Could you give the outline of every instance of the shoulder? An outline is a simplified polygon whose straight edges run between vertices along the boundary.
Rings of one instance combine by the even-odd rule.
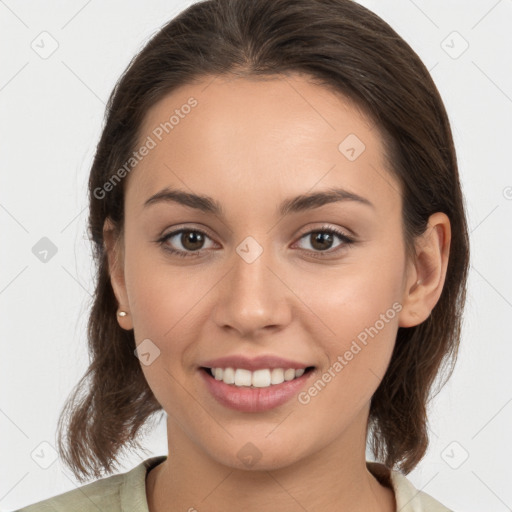
[[[129,471],[124,473],[110,476],[85,485],[20,509],[15,512],[70,512],[74,511],[87,512],[119,512],[148,512],[145,485],[145,480],[148,469],[166,459],[165,455],[147,459]]]
[[[51,512],[69,510],[80,510],[85,512],[101,510],[121,510],[119,506],[120,500],[120,489],[122,485],[124,475],[115,475],[95,481],[64,493],[25,507],[16,512]]]
[[[397,490],[396,494],[397,498],[397,509],[406,512],[426,511],[431,512],[454,512],[447,507],[425,492],[417,489],[408,478],[398,471],[391,471],[391,479],[394,486]]]
[[[390,470],[382,464],[374,462],[367,461],[367,466],[369,470],[380,482],[392,487],[395,494],[396,506],[396,510],[402,512],[454,512],[425,492],[417,489],[407,477],[401,473],[395,470]]]

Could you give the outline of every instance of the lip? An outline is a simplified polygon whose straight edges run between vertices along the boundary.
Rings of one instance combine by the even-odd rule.
[[[289,368],[300,369],[305,369],[308,367],[313,365],[282,358],[277,356],[268,355],[264,355],[251,358],[241,355],[234,355],[232,356],[227,356],[203,362],[200,366],[210,368],[226,368],[230,367],[236,369],[244,369],[254,371],[261,369],[270,369],[281,368],[285,369]]]
[[[228,384],[214,378],[204,369],[200,367],[199,372],[209,392],[217,402],[226,407],[232,409],[242,412],[264,412],[278,407],[284,404],[297,395],[311,377],[315,372],[314,368],[310,371],[305,372],[301,377],[275,385],[264,388],[240,387]]]

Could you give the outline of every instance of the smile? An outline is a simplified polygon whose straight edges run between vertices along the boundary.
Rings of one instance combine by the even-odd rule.
[[[239,368],[237,369],[229,367],[227,368],[205,368],[215,380],[223,381],[226,384],[238,387],[244,387],[265,388],[277,385],[293,380],[302,376],[307,369],[303,368],[298,369],[288,368],[259,369],[255,371]]]
[[[215,401],[225,407],[243,412],[263,412],[277,407],[284,404],[298,394],[312,375],[315,368],[311,366],[304,368],[262,368],[252,371],[247,369],[230,367],[223,368],[219,367],[201,367],[199,372],[208,391]]]

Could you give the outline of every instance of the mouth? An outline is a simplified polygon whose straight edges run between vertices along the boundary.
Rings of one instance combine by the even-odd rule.
[[[198,371],[210,396],[219,404],[224,407],[241,412],[264,412],[278,407],[288,402],[304,388],[309,380],[315,373],[315,367],[311,366],[300,368],[259,368],[252,371],[245,368],[211,366],[201,366]]]
[[[310,366],[305,368],[265,368],[252,371],[247,369],[228,367],[224,368],[220,367],[201,367],[201,370],[206,373],[209,377],[228,385],[239,388],[270,388],[288,382],[295,380],[314,370],[314,366]]]

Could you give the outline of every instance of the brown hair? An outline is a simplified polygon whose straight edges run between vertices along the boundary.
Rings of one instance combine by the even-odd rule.
[[[152,415],[162,410],[147,383],[135,353],[134,332],[121,329],[116,318],[118,304],[111,285],[103,236],[103,223],[108,216],[122,234],[125,179],[104,196],[97,193],[131,157],[138,141],[140,128],[149,108],[176,88],[208,75],[234,74],[251,78],[298,72],[305,74],[356,103],[377,125],[384,140],[389,169],[401,185],[404,236],[408,256],[414,257],[414,238],[425,232],[429,216],[438,211],[446,213],[451,223],[452,241],[443,291],[429,318],[417,326],[398,329],[395,347],[387,372],[372,398],[368,423],[372,436],[371,447],[377,461],[408,474],[424,456],[428,445],[427,408],[433,383],[443,363],[451,363],[445,382],[451,376],[458,352],[469,262],[469,240],[456,158],[448,117],[437,89],[425,66],[407,43],[381,18],[352,0],[208,0],[193,4],[161,28],[132,60],[109,97],[102,135],[98,144],[89,179],[89,235],[94,244],[94,257],[98,266],[96,286],[88,327],[90,366],[69,397],[59,419],[58,447],[61,456],[80,481],[115,471],[121,449],[141,447],[137,439]]]

